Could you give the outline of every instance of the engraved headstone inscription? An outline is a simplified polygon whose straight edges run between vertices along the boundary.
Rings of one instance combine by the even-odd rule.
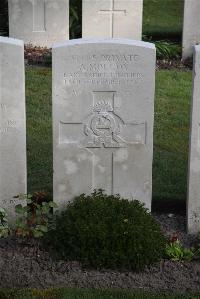
[[[0,37],[0,207],[5,208],[8,213],[10,220],[13,220],[15,215],[15,205],[20,202],[15,197],[21,193],[26,194],[26,144],[26,129],[25,106],[25,90],[24,67],[24,47],[22,41],[8,38]]]
[[[188,179],[188,194],[187,213],[188,233],[195,234],[199,232],[200,224],[200,103],[199,99],[200,91],[200,46],[195,46],[194,55],[194,59],[193,82],[193,96],[191,108],[191,121],[190,144],[190,151]]]
[[[129,38],[139,40],[141,40],[142,32],[142,24],[143,4],[143,0],[83,0],[82,8],[82,34],[83,38]]]
[[[53,49],[53,98],[54,156],[54,199],[61,208],[75,196],[84,193],[88,194],[95,189],[103,189],[110,194],[118,193],[126,198],[139,200],[146,204],[147,208],[151,209],[152,175],[153,136],[154,94],[155,60],[155,49],[153,44],[123,39],[112,39],[86,40],[71,40],[57,45]]]
[[[200,12],[200,1],[198,0],[185,0],[184,5],[184,14],[183,29],[182,56],[183,60],[188,59],[186,58],[192,57],[193,51],[193,46],[199,44],[200,42],[200,16],[199,18]]]
[[[12,37],[24,40],[25,44],[31,44],[36,46],[47,47],[52,47],[52,43],[59,42],[69,39],[69,0],[9,0],[9,29],[10,37]]]

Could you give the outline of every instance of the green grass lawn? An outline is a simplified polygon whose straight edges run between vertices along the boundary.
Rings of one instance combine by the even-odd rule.
[[[153,36],[153,38],[159,37],[167,39],[179,37],[177,38],[181,39],[183,19],[183,12],[184,0],[144,0],[143,21],[143,35]]]
[[[6,291],[0,290],[0,299],[124,299],[122,298],[131,299],[200,299],[200,295],[175,295],[169,294],[161,295],[157,294],[153,295],[154,294],[140,292],[140,293],[124,291],[112,290],[102,290],[72,289],[51,289],[47,290],[18,290]]]
[[[28,162],[28,186],[29,192],[38,191],[44,191],[52,194],[52,122],[52,117],[51,104],[52,100],[51,95],[52,91],[51,84],[51,68],[27,68],[26,73],[26,89],[27,111],[27,142]]]
[[[153,182],[153,199],[175,199],[186,200],[187,178],[188,148],[189,138],[189,124],[190,104],[192,88],[192,76],[191,72],[163,71],[158,71],[156,78],[156,90],[155,113],[154,146]]]
[[[154,136],[154,154],[153,177],[153,199],[160,200],[178,199],[184,201],[186,197],[187,167],[189,126],[189,110],[192,86],[191,79],[191,71],[185,71],[183,72],[162,70],[157,72],[156,77],[155,125]],[[51,70],[47,68],[38,68],[28,67],[26,71],[27,118],[27,136],[28,158],[28,186],[29,192],[38,191],[45,191],[52,194],[52,130],[51,107]]]

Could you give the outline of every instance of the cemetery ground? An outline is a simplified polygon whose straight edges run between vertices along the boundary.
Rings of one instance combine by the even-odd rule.
[[[58,287],[81,288],[85,290],[73,290],[23,291],[6,293],[2,290],[2,298],[108,298],[165,299],[172,298],[177,299],[182,298],[199,298],[198,295],[188,295],[191,293],[199,292],[199,283],[200,267],[198,259],[191,262],[176,262],[169,260],[163,260],[158,264],[146,269],[140,273],[111,271],[107,270],[101,271],[83,268],[78,262],[55,261],[40,247],[36,241],[22,241],[15,238],[0,239],[0,263],[1,267],[0,280],[0,287],[7,288],[39,288]],[[185,69],[181,71],[177,69],[157,70],[156,75],[155,128],[154,135],[153,197],[153,211],[156,218],[161,224],[166,234],[171,237],[175,232],[184,244],[189,247],[193,241],[193,238],[188,237],[185,231],[185,210],[187,175],[187,156],[189,140],[189,117],[192,77],[192,71]],[[27,66],[26,71],[27,126],[28,170],[28,192],[41,191],[47,193],[52,197],[52,145],[51,68],[46,68]],[[113,288],[133,289],[132,294],[125,291],[112,291]],[[141,294],[133,291],[141,289],[152,294],[147,293]],[[174,293],[173,295],[158,295],[164,291]],[[93,290],[88,289],[111,289],[107,291]],[[176,293],[187,293],[187,295],[175,295]],[[178,214],[169,217],[169,212]]]
[[[54,259],[46,252],[38,241],[9,237],[5,239],[0,239],[0,289],[0,299],[15,298],[19,299],[28,298],[108,298],[163,299],[195,299],[200,298],[200,268],[199,257],[191,261],[173,261],[165,258],[159,263],[150,267],[139,273],[130,271],[96,270],[83,267],[78,261],[68,262]],[[153,215],[160,223],[167,236],[177,236],[186,247],[194,244],[194,239],[186,234],[185,228],[186,224],[185,211],[187,184],[187,180],[189,133],[189,116],[192,85],[192,74],[191,70],[178,66],[176,61],[172,63],[179,68],[169,67],[169,70],[159,69],[156,74],[155,124],[154,137],[153,190]],[[42,191],[52,199],[53,156],[52,149],[52,111],[51,68],[27,66],[26,71],[27,130],[28,168],[28,192]],[[143,40],[166,40],[171,50],[172,57],[167,57],[165,50],[162,57],[173,58],[179,55],[180,49],[176,50],[171,42],[180,42],[182,28],[183,0],[144,0]],[[51,287],[60,288],[44,290]],[[33,288],[24,290],[20,288]],[[49,63],[49,55],[46,56]],[[123,290],[115,290],[119,288]]]

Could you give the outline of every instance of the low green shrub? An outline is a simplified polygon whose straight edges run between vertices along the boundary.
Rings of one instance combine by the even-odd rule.
[[[56,228],[45,235],[44,244],[47,248],[51,248],[56,254],[58,258],[68,260],[77,260],[81,262],[85,265],[97,268],[123,269],[140,270],[149,265],[158,261],[164,256],[165,251],[166,241],[162,233],[159,225],[143,205],[137,201],[129,201],[118,196],[108,195],[104,194],[102,190],[97,190],[89,196],[83,194],[75,198],[73,202],[69,203],[67,207],[56,219]]]

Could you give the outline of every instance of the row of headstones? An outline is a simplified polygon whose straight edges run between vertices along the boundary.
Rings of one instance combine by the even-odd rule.
[[[69,39],[69,0],[9,0],[9,25],[10,37],[16,38],[24,40],[25,44],[31,44],[44,47],[52,47],[53,42],[60,42]],[[129,38],[137,40],[141,40],[142,32],[142,24],[143,0],[83,0],[82,23],[82,37],[85,38],[111,38],[115,37],[120,38]],[[200,0],[185,0],[183,35],[183,60],[192,56],[192,46],[200,42]]]
[[[81,193],[89,193],[96,189],[103,189],[110,194],[119,194],[125,198],[136,199],[144,203],[151,210],[152,181],[153,131],[155,80],[155,48],[153,44],[125,39],[114,39],[89,41],[81,40],[70,40],[53,47],[53,136],[54,158],[54,198],[61,210],[65,204]],[[24,51],[23,41],[0,37],[0,207],[6,208],[11,220],[14,216],[15,196],[21,193],[26,193],[26,141],[25,108]],[[192,114],[192,122],[189,175],[188,212],[188,229],[190,233],[197,233],[200,228],[200,127],[199,121],[200,109],[200,46],[196,46],[195,51],[194,82],[194,88]]]
[[[10,37],[16,38],[24,40],[25,44],[31,44],[41,46],[52,47],[53,42],[60,42],[69,39],[69,0],[9,0],[9,33]],[[107,38],[120,37],[140,40],[142,33],[142,20],[143,0],[82,0],[82,36],[85,38],[100,38],[98,37]]]

